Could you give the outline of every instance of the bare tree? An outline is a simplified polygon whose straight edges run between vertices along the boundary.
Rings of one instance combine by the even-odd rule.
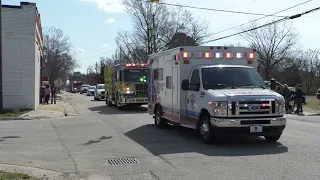
[[[291,52],[296,44],[298,39],[297,33],[293,30],[292,25],[286,22],[281,23],[275,23],[269,26],[263,28],[259,28],[242,34],[242,37],[249,42],[249,45],[257,50],[257,57],[259,65],[259,70],[266,80],[267,79],[271,78],[274,74],[278,67],[285,63],[286,57],[288,57]],[[253,23],[242,30],[253,29],[259,26],[257,23]]]
[[[320,86],[320,79],[319,81],[320,73],[320,50],[313,50],[309,49],[309,50],[301,52],[298,57],[299,59],[300,67],[300,71],[299,71],[302,78],[302,84],[307,94],[315,93],[315,92]]]
[[[166,6],[162,4],[157,4],[143,1],[131,0],[124,0],[123,2],[125,6],[128,13],[132,16],[133,20],[134,31],[129,37],[126,42],[133,43],[131,44],[137,47],[133,49],[145,49],[146,54],[163,50],[168,49],[171,41],[176,34],[180,33],[184,33],[194,39],[196,44],[200,44],[208,34],[206,33],[208,28],[208,23],[203,20],[197,19],[194,18],[191,13],[181,8],[173,8]],[[130,51],[132,52],[132,48]]]
[[[138,37],[131,35],[133,34],[127,31],[119,31],[118,34],[117,38],[115,39],[118,47],[119,57],[119,61],[120,59],[122,63],[143,63],[147,60],[147,56],[146,47],[142,44],[140,42],[137,38]]]
[[[56,79],[61,78],[64,80],[66,80],[71,71],[76,67],[77,67],[77,63],[75,59],[73,57],[72,50],[72,46],[70,42],[68,37],[64,35],[62,30],[54,27],[52,27],[44,31],[44,49],[45,65],[50,71],[49,81],[51,85]]]

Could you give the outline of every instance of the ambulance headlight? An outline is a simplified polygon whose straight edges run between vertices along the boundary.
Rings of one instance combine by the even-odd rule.
[[[281,115],[285,115],[286,114],[285,105],[285,101],[283,100],[279,100],[278,102],[277,100],[278,108],[278,114]]]
[[[227,117],[228,107],[228,102],[213,102],[213,108],[214,116],[217,117]]]

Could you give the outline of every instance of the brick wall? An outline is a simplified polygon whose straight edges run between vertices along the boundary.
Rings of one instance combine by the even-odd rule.
[[[37,108],[39,101],[39,92],[40,70],[40,51],[36,42],[36,22],[37,14],[36,16],[37,9],[35,4],[22,4],[21,7],[7,6],[3,6],[2,11],[3,42],[3,96],[4,108]]]

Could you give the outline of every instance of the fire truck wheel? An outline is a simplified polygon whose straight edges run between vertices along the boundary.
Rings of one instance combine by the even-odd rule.
[[[160,109],[159,106],[156,110],[155,115],[155,122],[156,126],[160,129],[166,128],[168,124],[167,125],[167,120],[163,118],[162,117],[161,107]]]
[[[119,97],[117,94],[116,99],[116,105],[118,110],[123,110],[124,108],[124,106],[121,106],[119,102]]]
[[[210,120],[210,117],[207,112],[206,114],[205,114],[200,117],[201,125],[199,129],[199,131],[203,140],[205,144],[210,144],[215,142],[216,140],[216,138],[213,132],[213,128],[212,128]]]

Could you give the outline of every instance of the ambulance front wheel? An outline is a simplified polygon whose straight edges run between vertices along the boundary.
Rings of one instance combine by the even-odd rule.
[[[162,117],[162,112],[160,107],[157,107],[155,113],[155,122],[156,126],[160,129],[166,128],[167,126],[167,120],[163,118]]]
[[[216,141],[216,137],[213,131],[213,129],[210,120],[210,115],[207,113],[206,113],[200,117],[201,124],[199,128],[199,131],[205,144],[210,144],[215,142]]]

